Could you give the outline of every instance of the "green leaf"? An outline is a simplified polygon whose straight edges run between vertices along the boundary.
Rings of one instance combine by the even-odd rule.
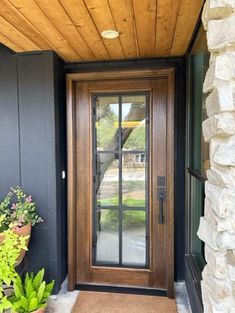
[[[41,303],[43,298],[46,285],[45,281],[43,281],[40,286],[38,290],[37,296],[39,303]]]
[[[35,289],[38,289],[41,284],[43,280],[45,270],[44,269],[44,268],[40,270],[37,274],[33,280],[33,285]]]
[[[34,291],[30,294],[29,299],[30,302],[32,298],[36,298],[37,297],[37,293],[38,292]]]
[[[54,282],[54,280],[52,281],[48,284],[46,286],[45,291],[49,293],[49,295],[50,295],[53,289],[54,285],[55,280]]]
[[[27,298],[23,296],[21,296],[21,306],[27,311],[29,307],[29,304]]]
[[[25,289],[26,293],[26,297],[29,298],[31,293],[34,291],[33,284],[32,285],[32,281],[30,278],[27,282]]]
[[[19,276],[17,276],[16,282],[15,280],[13,287],[14,285],[14,292],[17,299],[20,299],[22,294],[24,296],[23,288],[22,286],[22,282]]]
[[[16,285],[20,294],[24,295],[23,285],[21,277],[17,274],[16,280],[14,284],[14,290]],[[18,297],[17,294],[16,296]]]
[[[30,300],[29,307],[29,312],[35,311],[38,307],[38,299],[37,298],[33,298]]]

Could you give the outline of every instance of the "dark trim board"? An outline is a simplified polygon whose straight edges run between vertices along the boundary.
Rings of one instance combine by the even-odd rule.
[[[103,285],[89,284],[76,284],[74,289],[80,290],[91,291],[108,292],[117,293],[134,294],[141,295],[158,296],[162,296],[167,297],[167,293],[166,290],[149,288],[140,288],[117,286],[112,286],[106,285],[108,286]]]
[[[45,221],[33,227],[29,250],[24,261],[24,271],[37,271],[43,267],[46,271],[46,279],[56,281],[54,292],[58,291],[67,271],[66,260],[66,185],[61,176],[61,171],[66,169],[65,112],[65,86],[64,63],[52,52],[43,52],[16,54],[0,46],[0,145],[4,152],[0,154],[0,171],[1,175],[0,186],[0,201],[5,195],[11,186],[21,185],[27,194],[31,194],[37,205],[38,211]]]
[[[201,287],[200,283],[202,278],[200,269],[199,268],[192,255],[187,255],[185,256],[186,264],[186,284],[189,296],[191,306],[192,310],[193,313],[203,313],[203,308],[201,292]]]

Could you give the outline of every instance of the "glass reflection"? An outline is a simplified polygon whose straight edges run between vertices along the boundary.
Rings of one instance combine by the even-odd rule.
[[[97,238],[96,261],[98,262],[102,262],[118,264],[119,262],[119,214],[117,210],[110,210],[97,210]]]
[[[97,155],[97,170],[96,174],[97,180],[97,206],[115,206],[119,205],[119,160],[114,158],[118,157],[111,153],[101,153]]]
[[[119,98],[116,96],[98,96],[95,98],[96,110],[96,140],[97,150],[100,151],[108,150],[112,151],[118,149],[118,143],[119,111]]]
[[[146,194],[145,190],[146,184],[146,154],[144,153],[139,153],[135,154],[135,153],[129,154],[131,153],[124,153],[122,159],[122,204],[126,206],[133,207],[145,207],[146,203]]]
[[[126,96],[122,97],[122,144],[123,150],[145,150],[146,146],[146,133],[145,135],[146,129],[145,125],[146,115],[146,95],[134,95],[132,96]]]
[[[122,232],[123,241],[122,252],[123,264],[127,265],[146,266],[146,216],[145,211],[129,210],[123,212],[123,218],[122,222],[123,226],[123,234]]]

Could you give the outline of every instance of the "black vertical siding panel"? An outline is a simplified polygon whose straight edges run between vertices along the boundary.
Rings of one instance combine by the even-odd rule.
[[[17,72],[16,59],[15,55],[10,53],[7,49],[0,47],[0,201],[5,195],[11,186],[19,185],[20,183],[19,151],[19,135],[18,112],[17,85]]]
[[[44,54],[23,55],[18,56],[19,97],[20,117],[21,157],[21,169],[22,187],[33,196],[38,206],[38,212],[44,218],[44,222],[34,227],[30,244],[28,256],[28,270],[37,270],[42,267],[46,267],[48,279],[56,278],[57,274],[56,239],[56,186],[55,163],[55,140],[54,117],[54,100],[53,77],[53,57],[52,53]]]

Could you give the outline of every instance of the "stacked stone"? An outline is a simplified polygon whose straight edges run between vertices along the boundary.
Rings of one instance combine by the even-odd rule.
[[[208,49],[211,53],[209,69],[206,76],[203,88],[204,93],[208,94],[206,104],[208,119],[203,122],[203,132],[205,140],[210,143],[210,168],[207,172],[208,181],[206,182],[205,189],[206,196],[205,201],[205,212],[204,217],[201,217],[198,233],[199,238],[205,242],[205,256],[207,264],[203,270],[202,291],[204,310],[205,313],[235,313],[235,0],[208,0],[205,4],[202,17],[204,26],[207,32]]]

